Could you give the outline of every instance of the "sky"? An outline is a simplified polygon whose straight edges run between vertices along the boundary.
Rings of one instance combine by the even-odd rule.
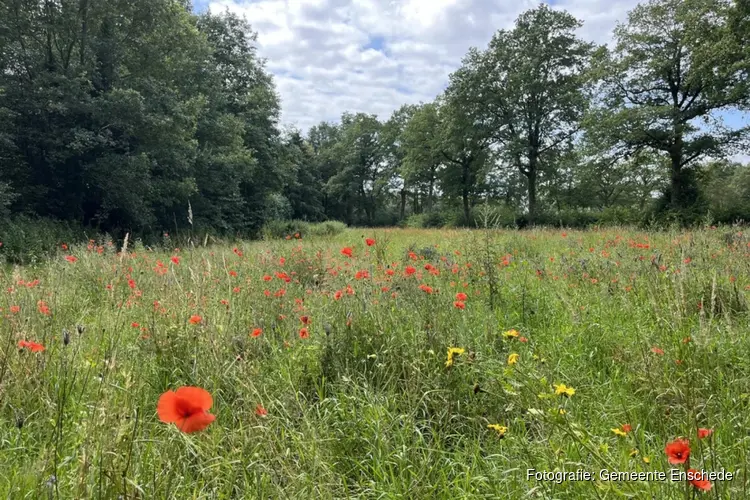
[[[518,14],[539,5],[539,1],[525,0],[194,0],[194,10],[218,13],[228,10],[244,16],[258,33],[258,52],[266,59],[282,101],[282,125],[299,128],[304,132],[321,121],[337,122],[344,111],[374,113],[383,121],[402,105],[432,101],[447,86],[449,74],[456,70],[470,47],[485,48],[497,29],[511,28]],[[582,38],[599,43],[608,43],[617,21],[626,21],[628,11],[637,4],[638,0],[547,0],[554,7],[566,10],[584,22],[579,34]],[[731,112],[723,114],[727,124],[734,127],[747,122],[750,116]],[[742,155],[742,161],[750,160],[750,156]]]

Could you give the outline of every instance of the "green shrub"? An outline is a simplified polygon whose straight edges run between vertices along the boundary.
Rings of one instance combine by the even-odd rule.
[[[264,240],[275,239],[282,239],[288,236],[291,237],[298,233],[302,236],[309,232],[310,225],[308,222],[297,220],[279,220],[273,219],[266,222],[261,231],[262,236]]]
[[[606,208],[599,213],[598,218],[598,224],[611,226],[614,225],[632,225],[640,223],[642,215],[638,210],[631,207],[616,206]]]
[[[300,220],[271,220],[266,223],[262,230],[263,239],[285,239],[288,237],[293,238],[296,233],[301,237],[318,236],[333,236],[342,232],[347,228],[344,223],[337,221],[327,221],[319,223],[311,223]]]
[[[84,228],[67,222],[56,221],[51,219],[22,216],[16,216],[0,222],[0,261],[21,264],[28,264],[37,262],[54,254],[63,243],[70,245],[88,240]]]
[[[421,228],[425,227],[424,222],[425,218],[425,214],[413,214],[408,216],[403,223],[403,226],[410,228]]]
[[[339,234],[345,230],[347,226],[343,222],[337,221],[327,221],[319,223],[310,224],[308,229],[310,236],[333,236]]]
[[[414,214],[408,217],[404,222],[404,226],[412,228],[440,228],[447,225],[449,218],[445,210],[434,210],[428,213]]]

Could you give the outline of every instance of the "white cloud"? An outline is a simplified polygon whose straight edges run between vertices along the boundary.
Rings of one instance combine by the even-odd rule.
[[[471,46],[485,47],[496,30],[511,27],[520,13],[539,4],[533,0],[502,1],[497,0],[219,0],[208,2],[208,8],[213,12],[230,11],[245,16],[259,35],[259,54],[266,58],[282,99],[282,122],[305,130],[322,120],[336,121],[344,111],[374,113],[384,120],[402,104],[433,100],[445,87],[450,73],[459,67],[462,58]],[[616,22],[625,20],[626,14],[638,0],[554,0],[554,7],[566,9],[585,22],[580,34],[587,39],[602,43],[608,42]]]

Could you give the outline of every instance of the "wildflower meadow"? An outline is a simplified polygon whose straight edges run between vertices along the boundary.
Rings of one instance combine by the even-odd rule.
[[[541,229],[522,231],[499,230],[349,229],[331,238],[291,234],[286,239],[207,245],[200,239],[179,246],[167,239],[160,248],[93,240],[82,247],[60,242],[56,256],[30,265],[0,267],[0,498],[226,499],[231,498],[747,498],[750,437],[750,342],[747,295],[750,291],[750,237],[733,227],[708,228],[651,232],[619,228],[584,231]]]

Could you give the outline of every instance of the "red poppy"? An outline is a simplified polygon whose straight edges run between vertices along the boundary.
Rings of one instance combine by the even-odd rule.
[[[300,317],[300,320],[303,324],[308,325],[310,324],[310,320],[309,316],[304,315]]]
[[[197,432],[204,429],[215,420],[215,416],[207,412],[212,407],[213,401],[211,394],[207,391],[198,387],[179,387],[176,392],[170,390],[162,394],[157,405],[157,411],[160,421],[167,423],[175,423],[180,431],[187,433]]]
[[[31,341],[21,340],[18,344],[19,349],[27,348],[33,352],[41,352],[45,350],[45,347],[41,344]]]
[[[132,322],[131,325],[132,328],[138,328],[140,326],[138,322]]]
[[[272,280],[273,279],[272,276],[268,275],[264,275],[263,278],[263,280],[267,282]]]
[[[345,247],[341,249],[341,254],[344,255],[348,257],[352,257],[353,251],[351,247]]]
[[[359,270],[361,271],[357,271],[355,275],[355,279],[360,280],[364,278],[369,278],[369,272],[366,270]]]
[[[45,301],[39,300],[37,306],[38,304],[38,311],[42,314],[46,315],[50,315],[51,313],[50,309],[46,303]]]
[[[365,238],[365,242],[368,247],[375,245],[375,240],[371,238],[367,238],[366,240]]]
[[[528,339],[526,337],[522,336],[518,338],[518,341],[523,343],[527,343],[528,341]]]
[[[260,328],[256,328],[252,330],[251,336],[255,338],[259,337],[262,333],[262,329]]]
[[[454,303],[454,307],[462,310],[466,307],[464,302],[460,301],[455,301]]]
[[[665,448],[665,452],[668,458],[669,464],[681,464],[686,462],[690,454],[689,441],[684,439],[678,439],[667,444]]]
[[[459,301],[466,301],[468,297],[467,294],[466,294],[462,292],[458,292],[456,295],[456,300]]]
[[[334,298],[335,300],[339,300],[343,295],[343,292],[340,290],[339,290],[334,293]]]
[[[180,263],[180,257],[178,256],[173,256],[172,255],[171,260],[175,265],[179,265]]]
[[[305,339],[309,338],[309,334],[308,329],[303,327],[299,331],[299,336],[301,339]]]
[[[706,491],[710,491],[712,487],[712,483],[708,480],[704,478],[704,474],[694,469],[689,469],[687,473],[687,478],[691,484],[695,487],[700,490]]]
[[[17,314],[19,311],[20,313],[20,306],[16,305],[14,305],[10,307],[10,312],[13,314]]]
[[[664,355],[664,351],[661,349],[657,347],[652,347],[650,351],[658,355]]]
[[[701,428],[699,428],[697,434],[699,439],[703,439],[712,435],[713,433],[713,429]]]
[[[411,266],[407,266],[405,269],[405,274],[408,276],[413,275],[416,271],[416,269],[415,268]]]
[[[191,315],[189,319],[189,322],[194,325],[198,324],[202,322],[202,317],[199,315]]]
[[[69,262],[74,263],[78,260],[77,257],[70,255],[69,255],[65,257],[65,260]]]
[[[266,409],[260,404],[258,404],[255,410],[255,414],[258,416],[263,417],[267,416],[268,413]]]

